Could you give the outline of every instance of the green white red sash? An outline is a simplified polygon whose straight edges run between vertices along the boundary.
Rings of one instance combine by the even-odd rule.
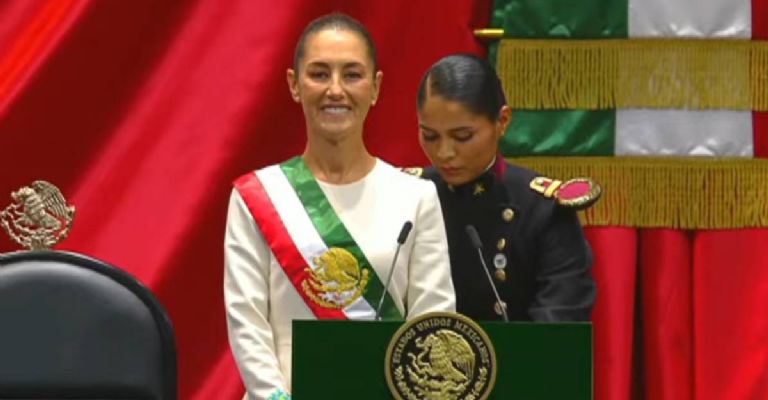
[[[268,167],[245,175],[236,180],[235,186],[260,229],[273,254],[300,295],[318,319],[373,319],[376,305],[383,291],[383,285],[360,248],[349,233],[328,201],[319,185],[300,157],[296,157],[281,164]],[[318,281],[312,277],[318,271],[317,258],[332,248],[340,248],[353,255],[367,279],[362,296],[342,307],[329,307],[323,300],[325,295],[308,289],[311,283]],[[388,293],[382,311],[382,318],[403,319]]]

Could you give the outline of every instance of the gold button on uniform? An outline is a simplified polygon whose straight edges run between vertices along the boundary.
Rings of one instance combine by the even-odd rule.
[[[494,273],[495,278],[499,281],[502,282],[506,281],[507,277],[506,271],[503,269],[496,269]]]
[[[506,246],[506,241],[504,238],[500,238],[497,242],[497,249],[500,251],[504,250],[504,249]]]
[[[504,253],[497,253],[494,257],[493,261],[495,268],[494,275],[498,281],[502,282],[506,281],[507,277],[507,272],[506,274],[505,268],[507,264],[507,259]]]
[[[514,211],[510,208],[505,208],[502,212],[502,219],[507,222],[511,222],[514,217]]]

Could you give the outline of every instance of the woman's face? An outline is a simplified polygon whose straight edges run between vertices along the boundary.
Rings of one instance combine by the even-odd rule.
[[[451,185],[460,185],[472,181],[487,169],[498,151],[498,141],[504,133],[510,118],[510,109],[506,106],[501,107],[499,120],[493,121],[486,116],[475,113],[459,102],[447,100],[438,95],[428,95],[418,115],[420,130],[419,140],[424,151],[445,182]]]
[[[309,133],[319,135],[326,140],[337,142],[352,134],[362,134],[364,121],[370,108],[376,102],[383,73],[375,70],[363,37],[355,32],[347,30],[327,29],[311,35],[306,39],[303,59],[299,60],[298,70],[288,69],[287,79],[293,99],[302,105]]]

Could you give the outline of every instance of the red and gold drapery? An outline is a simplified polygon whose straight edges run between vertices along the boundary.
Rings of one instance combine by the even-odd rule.
[[[366,124],[366,140],[372,152],[397,165],[423,165],[426,161],[416,142],[415,91],[423,70],[440,57],[453,52],[484,53],[484,45],[473,38],[472,29],[489,26],[490,0],[356,2],[222,0],[154,1],[47,0],[41,1],[12,0],[0,3],[0,196],[41,177],[58,185],[79,210],[71,236],[60,248],[85,253],[124,268],[151,288],[169,311],[178,339],[180,399],[239,399],[243,389],[227,344],[222,294],[222,242],[226,203],[232,180],[246,171],[286,159],[302,150],[304,124],[299,107],[291,101],[284,78],[300,30],[312,18],[334,10],[347,12],[368,25],[378,45],[384,77],[381,98]],[[598,297],[595,312],[595,399],[755,399],[768,397],[768,325],[761,309],[768,303],[768,257],[760,246],[768,242],[767,229],[692,231],[593,226],[586,231],[594,252]],[[2,239],[0,252],[13,249],[9,241]],[[764,2],[755,1],[757,13],[765,14]]]

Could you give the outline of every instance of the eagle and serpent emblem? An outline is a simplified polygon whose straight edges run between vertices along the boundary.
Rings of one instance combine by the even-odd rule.
[[[11,193],[12,203],[0,212],[0,224],[13,241],[30,250],[48,249],[65,239],[70,231],[76,208],[67,204],[60,190],[55,186],[45,181],[38,180]]]
[[[391,340],[387,352],[385,370],[388,385],[393,396],[399,400],[423,399],[428,400],[477,400],[486,399],[494,386],[496,377],[496,364],[495,351],[489,338],[482,328],[469,318],[459,314],[449,313],[429,313],[408,322],[401,327]]]
[[[335,247],[331,247],[321,255],[313,259],[316,269],[307,268],[308,278],[302,282],[302,289],[307,296],[320,306],[332,309],[341,309],[353,303],[362,296],[370,278],[370,273],[368,269],[361,268],[355,256],[346,249]]]

